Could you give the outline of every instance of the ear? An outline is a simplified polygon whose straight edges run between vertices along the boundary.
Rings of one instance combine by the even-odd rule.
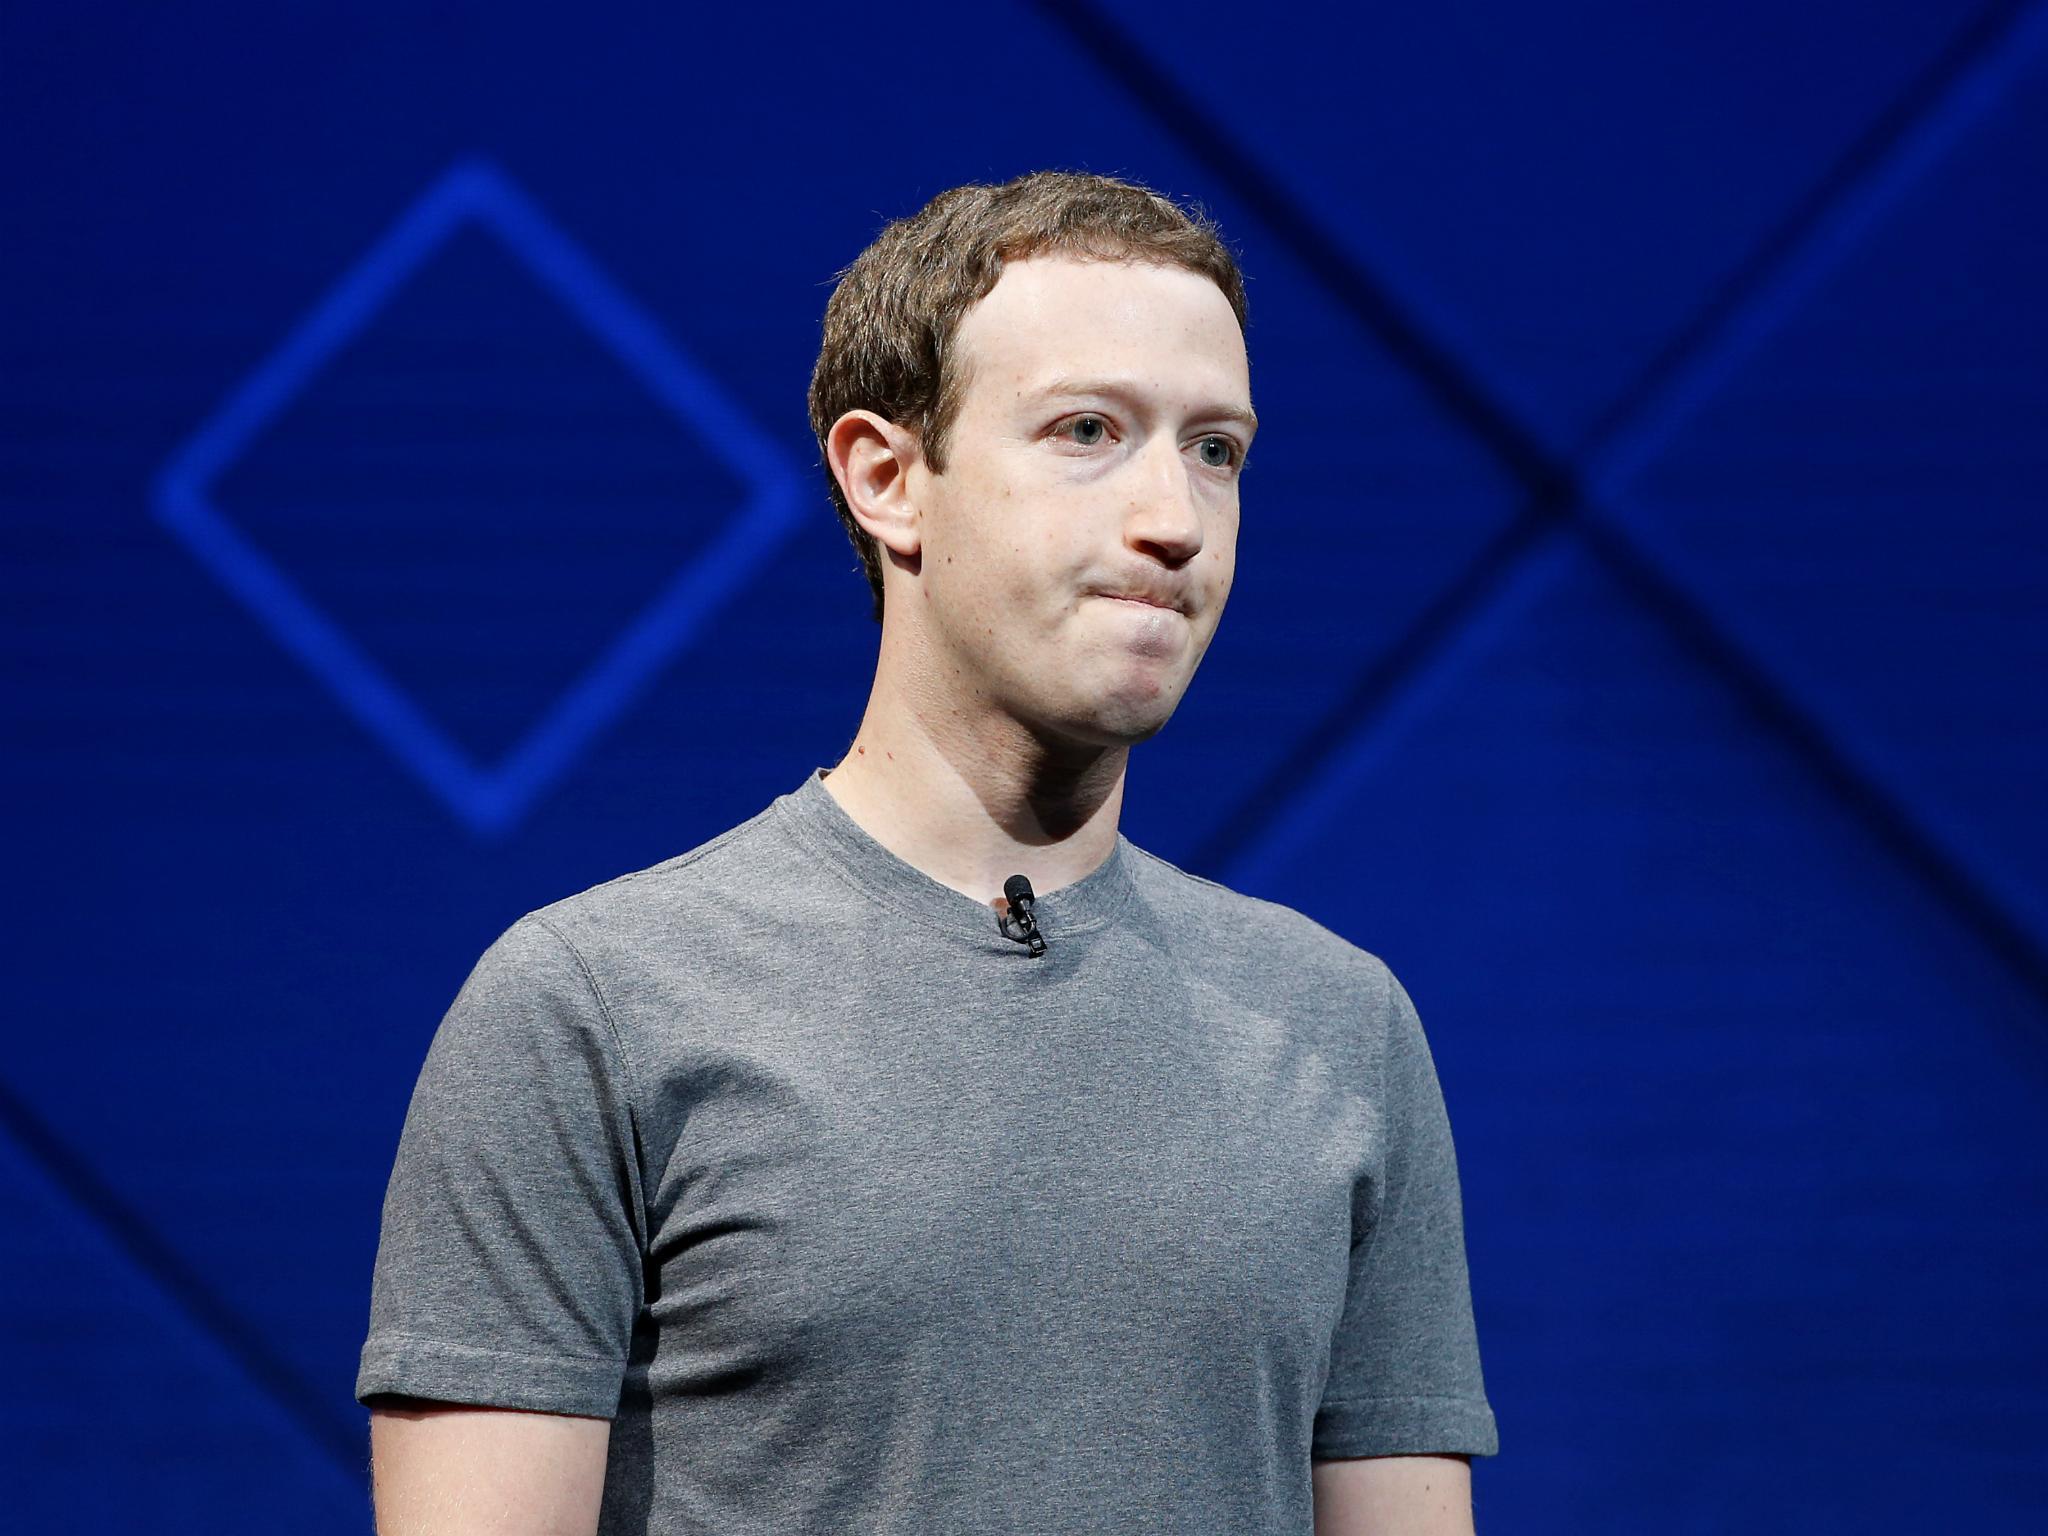
[[[916,508],[909,494],[909,470],[920,458],[916,435],[869,410],[852,410],[841,416],[831,428],[824,443],[829,465],[857,522],[881,547],[909,560],[915,560],[922,545]]]

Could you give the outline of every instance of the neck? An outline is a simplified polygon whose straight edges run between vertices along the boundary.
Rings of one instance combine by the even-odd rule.
[[[1008,717],[975,716],[951,704],[939,705],[896,687],[887,668],[879,670],[858,734],[823,784],[854,821],[888,850],[942,884],[993,905],[1009,875],[1024,873],[1040,895],[1092,874],[1115,850],[1129,747],[1081,744],[1045,736]]]

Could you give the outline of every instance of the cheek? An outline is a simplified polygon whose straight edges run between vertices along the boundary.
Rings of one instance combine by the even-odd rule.
[[[1209,580],[1220,593],[1228,591],[1234,579],[1236,544],[1236,526],[1233,519],[1217,529],[1206,542],[1199,558],[1205,564]]]

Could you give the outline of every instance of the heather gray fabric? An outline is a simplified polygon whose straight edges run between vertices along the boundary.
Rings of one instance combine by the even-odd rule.
[[[1477,1353],[1452,1137],[1429,1048],[1409,997],[1381,961],[1299,914],[1188,874],[1121,839],[1101,868],[1037,901],[1044,955],[1002,936],[992,911],[889,854],[837,805],[818,771],[750,820],[688,853],[528,913],[488,947],[440,1025],[412,1099],[387,1195],[357,1397],[389,1393],[613,1418],[602,1530],[692,1533],[1311,1533],[1310,1457],[1498,1450]]]

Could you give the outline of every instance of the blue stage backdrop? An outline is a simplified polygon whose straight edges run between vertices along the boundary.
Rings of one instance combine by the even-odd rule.
[[[1207,206],[1242,250],[1261,441],[1247,477],[1236,594],[1186,705],[1132,760],[1126,831],[1185,868],[1296,906],[1388,961],[1418,999],[1459,1140],[1477,1321],[1502,1454],[1474,1468],[1479,1528],[1519,1533],[2038,1530],[2048,1503],[2048,307],[2048,8],[1957,0],[1432,5],[1309,11],[1175,1],[821,11],[744,7],[13,6],[0,26],[7,236],[0,244],[0,634],[5,640],[8,1004],[0,1082],[0,1448],[12,1529],[365,1532],[367,1427],[351,1396],[382,1194],[406,1101],[434,1026],[482,947],[525,910],[694,846],[839,757],[858,723],[876,643],[865,583],[825,496],[803,398],[831,280],[880,226],[948,185],[1054,166],[1125,174]]]

